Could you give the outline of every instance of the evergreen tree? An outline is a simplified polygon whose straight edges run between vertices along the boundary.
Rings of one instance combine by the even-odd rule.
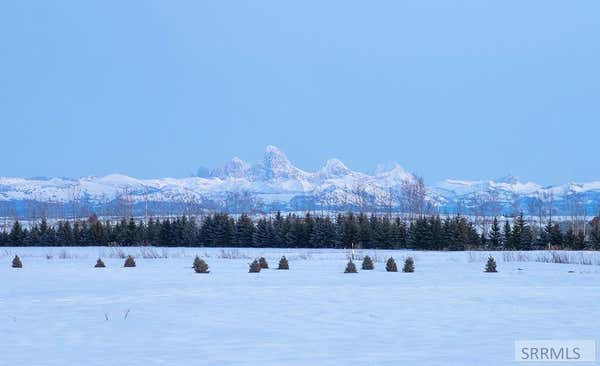
[[[586,246],[585,233],[584,235],[583,231],[579,230],[576,236],[573,249],[578,250],[584,250]]]
[[[34,225],[29,231],[25,230],[24,233],[25,239],[24,244],[28,246],[33,246],[40,245],[40,230],[38,226]],[[43,243],[44,246],[48,245],[47,243]]]
[[[126,259],[124,265],[124,267],[136,267],[136,265],[135,261],[133,257],[129,255]]]
[[[451,248],[455,247],[458,239],[454,229],[453,221],[450,217],[446,217],[443,222],[442,227],[442,239],[445,244],[446,248]]]
[[[406,223],[398,216],[394,221],[392,228],[391,237],[391,246],[393,249],[404,248],[406,247],[406,240],[407,232]]]
[[[105,268],[106,266],[103,261],[99,258],[98,259],[94,267],[97,268]]]
[[[9,235],[9,239],[11,243],[11,245],[17,246],[21,246],[25,244],[25,241],[26,237],[21,225],[18,220],[16,220],[13,225],[11,231]]]
[[[422,217],[417,219],[413,224],[412,222],[409,231],[409,247],[416,249],[431,249],[431,242],[432,232],[430,229],[428,220],[424,217]]]
[[[148,221],[146,233],[146,237],[148,242],[152,245],[160,245],[161,243],[161,228],[162,226],[159,220],[155,220],[151,217]]]
[[[507,219],[504,224],[503,231],[503,244],[504,248],[509,249],[514,249],[512,246],[512,241],[513,243],[512,236],[512,232],[510,224]]]
[[[137,232],[136,228],[136,224],[133,218],[130,218],[126,223],[124,219],[123,221],[122,228],[123,228],[122,235],[122,242],[121,240],[122,245],[127,246],[133,246],[136,241],[136,236],[137,238],[136,232]]]
[[[57,244],[60,245],[65,246],[69,246],[74,244],[72,231],[71,226],[69,221],[62,222],[62,221],[58,223],[57,238]]]
[[[90,224],[90,234],[92,243],[96,245],[106,245],[107,242],[107,238],[105,232],[104,227],[100,221],[96,219],[92,220]]]
[[[378,231],[378,236],[376,248],[389,249],[393,249],[392,240],[393,242],[393,223],[391,222],[389,217],[385,216],[380,220],[379,225],[380,223],[380,228]]]
[[[358,272],[356,267],[354,263],[350,260],[347,265],[345,270],[344,273],[356,273]]]
[[[166,246],[174,246],[176,242],[172,228],[171,221],[168,219],[163,221],[159,231],[159,241],[161,245]]]
[[[492,226],[491,224],[489,243],[491,248],[494,249],[498,249],[501,245],[501,232],[499,223],[496,217],[494,217],[492,221]]]
[[[521,250],[531,250],[534,241],[534,237],[533,232],[531,226],[527,225],[526,224],[523,228],[521,237],[520,246]]]
[[[315,226],[315,221],[311,214],[307,213],[301,225],[302,229],[299,231],[300,235],[298,246],[301,247],[308,247],[310,248],[315,247],[311,244],[310,238]]]
[[[285,256],[282,256],[279,262],[278,269],[279,270],[289,270],[289,265],[288,261]]]
[[[22,268],[23,266],[21,261],[18,255],[15,255],[15,256],[12,262],[12,268]]]
[[[197,245],[198,241],[198,230],[197,223],[195,219],[188,219],[184,216],[181,221],[182,225],[181,232],[181,242],[187,245],[193,246]],[[150,228],[148,227],[146,231],[148,237]],[[236,234],[237,236],[237,229]]]
[[[255,230],[254,225],[251,219],[248,215],[244,214],[239,217],[236,223],[235,236],[235,245],[240,247],[247,246],[252,243],[253,243]]]
[[[196,255],[193,262],[192,268],[194,268],[200,265],[201,261],[200,257]]]
[[[323,221],[318,218],[314,222],[312,230],[309,234],[309,238],[308,245],[311,248],[317,248],[321,247],[321,244],[323,240],[323,231],[322,222]]]
[[[591,244],[593,248],[593,249],[597,250],[600,249],[600,216],[596,216],[591,222],[592,228],[590,235]]]
[[[42,217],[42,218],[39,230],[39,240],[31,244],[47,246],[54,245],[56,242],[56,233],[54,229],[48,225],[46,217]]]
[[[320,238],[319,247],[326,248],[334,248],[336,241],[336,229],[334,224],[328,216],[319,220],[320,222],[320,235],[319,233]]]
[[[524,220],[519,220],[520,216],[517,216],[513,221],[511,238],[509,248],[515,250],[520,250],[521,248],[521,244],[522,230],[524,226]]]
[[[261,266],[259,262],[255,259],[249,266],[249,273],[257,273],[261,271]]]
[[[573,249],[575,246],[576,237],[574,232],[572,226],[570,226],[566,233],[564,237],[564,245],[565,245],[569,248]]]
[[[196,256],[193,263],[193,268],[196,273],[209,273],[209,267],[207,263],[203,260]]]
[[[4,246],[8,245],[10,241],[9,239],[9,235],[4,229],[0,234],[0,245]]]
[[[89,227],[89,226],[86,220],[82,220],[84,221],[79,221],[80,228],[78,232],[78,237],[76,238],[77,244],[78,245],[87,246],[93,244],[92,242],[91,233]]]
[[[384,229],[382,222],[377,216],[373,214],[369,220],[369,239],[368,248],[385,248],[387,244],[387,234]]]
[[[387,260],[386,265],[386,271],[389,272],[396,272],[398,271],[396,263],[392,256]]]
[[[319,248],[330,248],[335,246],[336,236],[336,232],[335,227],[333,223],[329,217],[317,217],[314,221],[313,229],[309,236],[310,247]]]
[[[444,240],[444,233],[442,221],[439,215],[435,215],[432,219],[431,227],[433,232],[432,235],[432,240],[435,250],[443,250],[445,245]]]
[[[358,248],[370,248],[370,227],[369,220],[365,214],[361,213],[358,216],[358,240],[356,243],[358,246]]]
[[[451,237],[451,243],[448,247],[449,250],[464,250],[468,248],[479,246],[480,237],[472,224],[464,217],[458,216],[451,219],[449,224],[450,235],[446,234],[445,235]],[[447,226],[446,230],[448,230]]]
[[[363,258],[362,267],[363,270],[372,270],[374,269],[374,265],[372,260],[370,256],[369,257],[368,255]]]
[[[305,232],[302,220],[298,218],[294,215],[290,216],[292,217],[288,217],[289,221],[289,228],[286,237],[287,245],[290,247],[299,247],[306,246],[306,242],[304,239]]]
[[[413,258],[409,256],[409,257],[406,258],[403,269],[403,272],[407,273],[411,273],[414,272],[415,268],[414,267],[414,262]]]
[[[273,223],[273,243],[275,247],[285,247],[285,240],[287,232],[285,225],[285,221],[280,211],[277,211],[274,218]]]
[[[217,224],[215,235],[215,246],[230,246],[231,244],[234,231],[234,221],[226,214],[220,214],[215,216],[219,219],[215,220]]]
[[[497,272],[495,259],[494,258],[490,256],[488,259],[487,264],[486,262],[485,272],[491,273],[493,272]]]
[[[117,241],[117,237],[116,233],[112,224],[107,220],[104,225],[104,230],[107,239],[108,245],[116,245]]]
[[[261,267],[261,269],[267,269],[269,268],[267,260],[263,257],[260,257],[259,259],[259,263]]]
[[[358,224],[354,215],[351,211],[347,215],[338,215],[337,220],[338,234],[337,232],[338,243],[341,248],[350,248],[352,244],[358,241],[359,235],[359,229]]]
[[[267,247],[270,243],[269,244],[270,235],[269,224],[266,218],[262,218],[258,220],[256,228],[253,233],[253,240],[252,242],[254,247]]]
[[[556,223],[552,226],[552,229],[550,233],[550,243],[553,248],[562,248],[564,244],[565,241],[559,225],[560,224]]]
[[[524,219],[522,211],[515,219],[513,225],[511,239],[510,244],[511,242],[510,248],[518,250],[527,250],[531,249],[532,239],[532,234],[531,230],[529,226]]]

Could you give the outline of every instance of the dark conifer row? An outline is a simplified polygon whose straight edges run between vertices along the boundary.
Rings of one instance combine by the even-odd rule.
[[[184,216],[174,219],[139,221],[133,219],[123,220],[117,223],[102,222],[93,216],[86,220],[61,221],[51,227],[45,219],[30,228],[24,228],[17,220],[9,232],[0,232],[0,246],[104,246],[109,245],[132,246],[144,245],[163,246],[250,247],[313,248],[360,248],[436,250],[502,249],[517,250],[544,249],[600,249],[600,222],[598,218],[591,221],[589,233],[575,232],[570,228],[563,232],[559,224],[551,221],[540,231],[529,226],[522,215],[515,218],[512,225],[507,221],[502,224],[495,217],[486,233],[478,231],[473,223],[464,217],[458,216],[443,218],[436,216],[423,217],[409,222],[399,217],[393,219],[381,216],[349,213],[334,218],[309,215],[299,216],[292,214],[285,216],[278,213],[272,217],[263,217],[254,222],[248,215],[242,215],[237,218],[224,214],[213,214],[199,221]]]

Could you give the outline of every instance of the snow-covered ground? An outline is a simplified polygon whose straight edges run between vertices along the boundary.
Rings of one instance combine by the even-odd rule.
[[[498,262],[499,274],[482,273],[487,253],[454,252],[362,251],[376,258],[376,270],[344,275],[348,252],[341,250],[274,249],[138,248],[0,248],[0,364],[11,365],[431,365],[514,365],[514,341],[522,339],[600,339],[600,255],[593,253],[570,253],[571,260],[589,259],[592,265],[544,263],[533,261],[551,257],[549,253],[493,254]],[[283,253],[289,258],[290,271],[264,270],[258,274],[247,274],[251,257],[265,256],[273,268]],[[403,257],[411,254],[415,259],[416,273],[385,273],[385,258],[395,256],[401,269]],[[196,253],[205,258],[212,272],[207,275],[195,274],[190,266]],[[122,268],[121,254],[134,254],[137,268]],[[12,270],[10,263],[15,253],[20,255],[25,268]],[[103,269],[92,268],[99,255],[108,266]],[[504,262],[510,258],[530,261]]]

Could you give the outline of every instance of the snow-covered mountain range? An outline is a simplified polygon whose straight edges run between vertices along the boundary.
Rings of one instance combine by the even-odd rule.
[[[338,159],[328,160],[322,168],[314,172],[304,171],[294,166],[282,151],[273,146],[267,146],[262,162],[250,164],[236,157],[221,167],[214,169],[201,177],[148,179],[138,179],[123,175],[109,175],[101,177],[85,177],[77,179],[55,178],[40,178],[32,179],[5,177],[0,178],[0,204],[13,204],[22,210],[27,203],[35,202],[53,205],[68,205],[74,202],[87,205],[93,209],[126,201],[136,208],[169,204],[170,209],[176,211],[192,205],[200,210],[247,211],[262,211],[337,210],[367,207],[371,210],[392,205],[395,211],[402,210],[403,195],[407,186],[416,181],[416,177],[397,164],[386,167],[380,167],[372,174],[353,171]],[[536,211],[535,207],[553,205],[557,214],[565,214],[575,206],[586,208],[590,214],[597,211],[600,200],[600,182],[578,184],[572,183],[556,186],[544,186],[530,182],[521,182],[518,178],[510,176],[498,180],[466,181],[448,179],[426,187],[426,203],[444,213],[467,212],[479,209],[502,212],[514,210],[516,206],[525,211]]]

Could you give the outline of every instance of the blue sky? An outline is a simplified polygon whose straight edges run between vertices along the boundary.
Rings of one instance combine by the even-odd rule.
[[[596,1],[300,1],[45,1],[7,0],[0,2],[0,113],[2,162],[0,176],[84,176],[118,172],[140,177],[186,176],[201,166],[215,167],[235,155],[252,162],[261,158],[265,145],[278,145],[299,168],[315,170],[328,158],[338,157],[355,170],[370,171],[380,162],[396,161],[431,182],[448,177],[471,179],[497,177],[510,173],[545,184],[599,179],[600,93],[600,3]]]

